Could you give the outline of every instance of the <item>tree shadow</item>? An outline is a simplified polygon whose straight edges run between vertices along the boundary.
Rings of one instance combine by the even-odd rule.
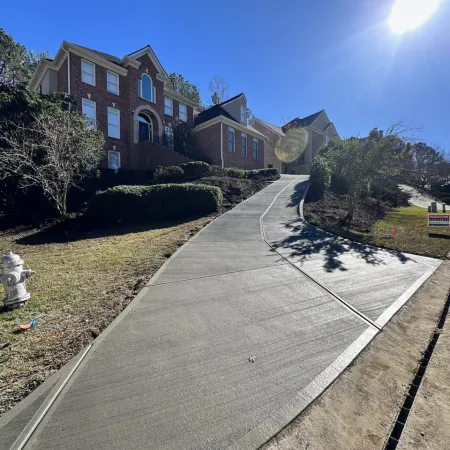
[[[294,190],[290,197],[290,202],[285,206],[290,208],[294,207],[298,207],[304,195],[306,189],[309,184],[309,180],[305,180],[295,185]]]
[[[337,270],[344,271],[348,270],[341,259],[342,256],[350,252],[358,258],[362,259],[368,264],[374,266],[386,264],[385,258],[386,252],[404,264],[411,259],[403,253],[389,250],[382,249],[369,245],[356,242],[340,237],[319,229],[309,224],[301,218],[297,218],[284,223],[282,227],[289,232],[289,236],[271,243],[275,250],[279,250],[284,249],[289,250],[289,257],[300,263],[309,260],[313,254],[319,254],[323,256],[324,260],[324,267],[327,272],[332,272]]]
[[[65,219],[49,225],[34,233],[18,239],[17,238],[16,243],[22,245],[42,245],[68,243],[85,240],[110,237],[142,232],[173,227],[194,220],[204,217],[204,215],[196,215],[176,220],[154,221],[142,224],[114,224],[110,227],[104,227],[86,220],[81,216]]]

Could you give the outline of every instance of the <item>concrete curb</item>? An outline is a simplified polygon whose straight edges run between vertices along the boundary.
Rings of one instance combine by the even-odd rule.
[[[261,447],[286,427],[331,385],[355,359],[380,331],[372,327],[368,327],[352,344],[305,388],[297,393],[294,398],[283,405],[283,407],[274,412],[271,417],[262,422],[228,447],[227,450],[254,450]]]

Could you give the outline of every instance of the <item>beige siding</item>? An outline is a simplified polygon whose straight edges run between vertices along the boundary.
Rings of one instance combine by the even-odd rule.
[[[244,96],[241,96],[233,101],[222,106],[232,117],[236,120],[240,122],[240,110],[241,106],[245,106],[243,107],[246,108],[246,101]]]

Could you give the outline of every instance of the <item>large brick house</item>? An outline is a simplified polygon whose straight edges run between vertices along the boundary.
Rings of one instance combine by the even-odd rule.
[[[251,126],[247,124],[247,101],[245,95],[242,93],[234,97],[199,113],[195,119],[195,127],[192,132],[196,150],[201,155],[207,156],[213,163],[225,167],[237,167],[245,169],[257,169],[266,167],[265,162],[265,142],[266,136]]]
[[[168,75],[149,45],[135,52],[120,58],[67,42],[63,42],[54,59],[41,61],[30,83],[30,88],[44,94],[55,92],[68,92],[73,99],[76,107],[95,122],[97,127],[105,133],[106,145],[105,157],[101,165],[112,168],[151,169],[161,165],[171,165],[190,161],[185,156],[173,151],[173,129],[177,122],[184,121],[193,126],[195,103],[170,89]]]
[[[185,152],[174,152],[174,129],[184,122],[190,130],[193,146],[189,148],[189,153],[198,159],[205,159],[223,167],[236,167],[247,169],[274,167],[282,172],[309,173],[314,156],[328,137],[337,136],[336,130],[324,110],[302,119],[298,118],[280,128],[255,118],[249,126],[247,119],[247,100],[243,93],[197,114],[195,103],[171,89],[168,74],[149,45],[121,58],[78,45],[64,41],[53,60],[47,59],[41,60],[30,84],[30,88],[43,94],[58,92],[68,92],[73,100],[73,106],[91,119],[97,128],[105,133],[105,157],[100,165],[114,169],[153,169],[160,165],[174,165],[190,161]],[[286,165],[278,159],[275,149],[280,137],[286,136],[287,130],[296,127],[306,128],[309,136],[305,151],[298,160]]]
[[[313,160],[320,148],[327,144],[329,139],[335,137],[339,137],[338,133],[333,122],[331,122],[324,109],[322,110],[303,118],[296,118],[281,127],[273,125],[255,117],[251,125],[257,130],[266,136],[265,148],[266,150],[266,161],[272,163],[283,173],[310,174]],[[294,161],[287,162],[282,162],[276,157],[275,150],[281,140],[289,138],[290,132],[296,129],[303,129],[306,133],[306,139],[304,149]]]

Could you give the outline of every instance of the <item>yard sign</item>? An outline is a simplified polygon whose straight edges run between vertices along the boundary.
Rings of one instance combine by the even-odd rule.
[[[450,214],[429,214],[428,217],[428,226],[431,227],[449,227],[450,225]]]

